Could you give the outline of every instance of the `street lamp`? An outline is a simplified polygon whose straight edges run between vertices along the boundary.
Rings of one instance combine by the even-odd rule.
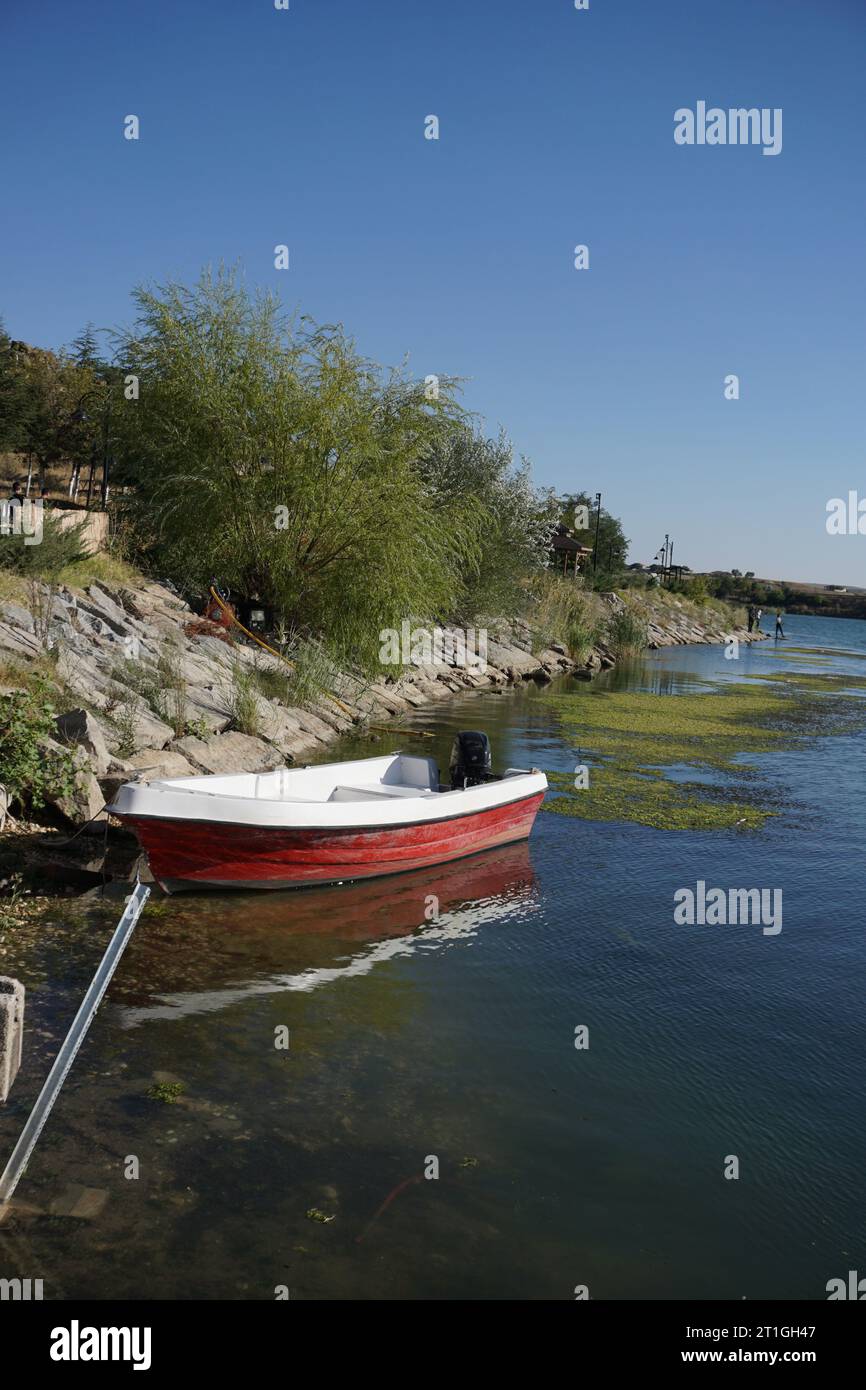
[[[103,509],[107,504],[109,475],[109,431],[111,407],[111,384],[106,382],[104,388],[104,405],[102,415],[103,449],[103,462],[101,492]],[[85,402],[99,392],[99,388],[93,387],[82,396],[68,419],[78,422],[86,422],[88,417],[83,408]],[[91,455],[87,494],[87,508],[90,508],[94,472],[96,463],[97,445],[94,439]],[[77,492],[78,479],[80,470],[76,467],[70,482],[69,496],[74,499]]]
[[[593,572],[595,575],[597,568],[599,530],[600,524],[601,498],[603,497],[600,492],[596,494],[597,517],[596,521],[595,542],[593,550]]]

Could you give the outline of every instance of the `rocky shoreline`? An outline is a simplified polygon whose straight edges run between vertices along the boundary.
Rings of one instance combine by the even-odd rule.
[[[471,690],[505,689],[529,680],[545,683],[567,672],[587,679],[616,663],[616,653],[605,642],[595,646],[585,661],[575,662],[560,642],[540,648],[532,627],[524,621],[501,622],[489,628],[484,669],[430,663],[414,665],[397,676],[367,681],[346,672],[334,673],[327,690],[295,706],[252,687],[263,671],[275,678],[286,675],[282,661],[248,642],[234,642],[224,628],[198,617],[176,593],[160,583],[142,580],[128,587],[91,583],[85,592],[34,585],[29,606],[0,601],[0,657],[7,660],[0,695],[19,688],[10,672],[50,663],[51,683],[60,694],[56,739],[47,741],[47,750],[71,749],[76,765],[75,790],[53,798],[53,810],[72,826],[88,826],[84,834],[102,834],[107,817],[103,807],[122,781],[270,769],[308,760],[342,734],[399,719],[402,714]],[[714,610],[699,622],[693,607],[667,596],[665,614],[642,611],[651,648],[680,644],[754,640],[758,635],[724,626],[722,614]],[[618,595],[608,593],[599,600],[614,614],[630,606]],[[238,726],[238,686],[243,690],[246,731]]]

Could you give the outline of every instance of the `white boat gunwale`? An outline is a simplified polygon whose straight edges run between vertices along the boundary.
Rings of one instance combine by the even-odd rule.
[[[374,830],[436,823],[491,811],[546,792],[548,780],[541,771],[510,768],[500,777],[466,788],[440,788],[436,761],[400,753],[342,763],[308,765],[302,768],[282,768],[263,774],[247,773],[167,779],[122,784],[108,810],[122,818],[206,823],[290,830]],[[289,787],[320,792],[319,796],[291,796]]]

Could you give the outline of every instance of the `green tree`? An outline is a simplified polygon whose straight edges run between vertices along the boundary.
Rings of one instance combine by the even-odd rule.
[[[502,614],[514,611],[526,601],[522,581],[545,566],[552,532],[558,516],[558,504],[552,492],[534,487],[526,458],[515,462],[512,445],[503,431],[497,438],[489,438],[465,425],[443,431],[429,455],[418,463],[421,474],[442,516],[468,517],[476,531],[476,546],[464,548],[468,560],[461,570],[462,590],[456,601],[455,614],[469,621],[478,615]]]
[[[95,328],[92,322],[88,322],[80,334],[73,340],[71,356],[77,365],[90,368],[96,372],[101,366],[98,341]]]
[[[586,492],[565,495],[560,500],[560,520],[565,524],[580,543],[593,549],[593,557],[585,566],[585,573],[591,578],[595,577],[599,587],[608,587],[626,564],[629,542],[624,534],[621,522],[602,506],[599,520],[594,496]],[[598,521],[598,538],[596,546],[596,529]]]
[[[2,320],[0,320],[0,451],[19,451],[26,446],[32,404],[22,363],[22,348],[10,339]]]
[[[38,464],[42,483],[48,466],[69,461],[73,468],[86,462],[99,436],[101,412],[100,398],[105,386],[92,368],[78,363],[71,357],[23,345],[9,353],[15,360],[13,365],[15,398],[14,426],[10,423],[10,430],[15,440],[13,447],[20,451],[32,452]],[[0,340],[0,357],[4,354]]]
[[[341,328],[289,323],[272,294],[250,294],[233,271],[206,272],[192,289],[176,284],[136,290],[137,322],[118,342],[118,358],[140,377],[140,399],[117,408],[120,463],[136,484],[133,510],[145,551],[163,572],[187,588],[204,589],[213,575],[237,592],[259,595],[292,632],[324,634],[333,649],[375,666],[382,629],[398,627],[404,618],[425,620],[454,607],[478,551],[475,508],[436,491],[419,466],[461,417],[451,380],[440,380],[437,400],[429,401],[423,384],[381,369],[361,356]]]

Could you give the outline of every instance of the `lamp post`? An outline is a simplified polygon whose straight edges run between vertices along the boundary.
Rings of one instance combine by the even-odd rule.
[[[111,405],[111,383],[105,383],[105,397],[102,415],[103,459],[101,493],[103,507],[107,506],[109,474],[109,436]],[[82,396],[69,418],[78,422],[86,422],[88,417],[83,408],[85,402],[97,393],[99,388],[93,388]],[[96,465],[97,446],[95,439],[91,454],[87,493],[87,508],[89,509],[91,501],[93,479]],[[77,490],[78,479],[80,470],[75,467],[70,482],[69,496],[74,500]]]
[[[602,496],[600,492],[596,494],[597,519],[596,519],[595,542],[593,552],[593,574],[595,575],[597,569],[598,547],[599,530],[600,524],[601,500]]]

